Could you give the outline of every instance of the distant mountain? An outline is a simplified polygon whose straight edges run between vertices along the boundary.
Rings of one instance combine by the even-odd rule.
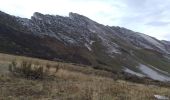
[[[7,53],[30,56],[48,59],[53,60],[65,61],[70,62],[91,65],[95,68],[115,72],[113,71],[122,72],[122,71],[142,77],[146,76],[158,80],[165,81],[170,81],[170,41],[161,41],[153,37],[140,33],[129,30],[125,28],[112,26],[105,26],[94,21],[82,15],[74,13],[69,13],[69,17],[58,16],[50,15],[45,15],[37,12],[32,15],[31,19],[17,17],[7,14],[3,12],[0,12],[0,52]]]

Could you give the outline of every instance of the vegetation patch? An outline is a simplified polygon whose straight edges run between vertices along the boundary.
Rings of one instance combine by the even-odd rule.
[[[20,63],[15,62],[17,61],[13,61],[9,66],[9,72],[13,73],[12,74],[12,75],[22,77],[28,79],[32,79],[34,80],[39,79],[41,80],[49,76],[49,72],[51,65],[48,64],[44,66],[45,65],[41,65],[37,63],[38,64],[34,64],[31,62],[27,61],[23,61]],[[55,71],[57,72],[58,71],[58,67],[57,66]]]

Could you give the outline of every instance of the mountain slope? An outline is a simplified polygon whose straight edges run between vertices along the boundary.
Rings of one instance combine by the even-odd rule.
[[[131,71],[150,77],[157,80],[165,80],[170,81],[170,62],[169,58],[170,50],[169,42],[161,41],[154,38],[141,33],[134,32],[124,28],[111,26],[105,26],[94,21],[84,16],[74,13],[70,13],[68,17],[49,15],[44,15],[40,13],[36,12],[30,19],[22,18],[13,16],[0,12],[0,41],[2,41],[0,44],[0,50],[1,52],[17,54],[38,57],[47,59],[65,61],[84,64],[91,65],[95,68],[101,69],[113,72],[116,71],[120,72],[123,71],[133,74]],[[148,67],[152,75],[148,74]],[[155,76],[159,76],[161,78],[155,78]]]

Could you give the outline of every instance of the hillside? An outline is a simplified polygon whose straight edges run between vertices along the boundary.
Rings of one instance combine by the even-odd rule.
[[[45,15],[37,12],[29,19],[17,17],[7,14],[3,12],[0,12],[0,52],[41,58],[56,61],[61,61],[87,65],[91,66],[94,68],[103,70],[111,72],[115,72],[119,73],[124,72],[132,74],[141,77],[148,77],[156,80],[163,81],[170,81],[170,47],[168,41],[161,41],[147,35],[129,30],[124,28],[113,26],[105,26],[94,21],[82,15],[74,13],[70,13],[68,17],[65,17],[57,15]]]
[[[128,81],[120,79],[115,79],[113,73],[110,73],[106,71],[98,70],[94,69],[89,66],[84,66],[70,63],[56,62],[27,57],[10,55],[4,54],[0,54],[0,92],[0,99],[3,100],[22,100],[20,99],[29,100],[154,100],[160,98],[170,98],[170,86],[166,85],[161,86],[157,84],[158,85],[154,85],[151,83],[145,84],[141,84]],[[50,68],[50,74],[54,76],[51,78],[40,80],[29,80],[24,78],[13,76],[9,73],[8,69],[8,65],[14,60],[20,62],[23,60],[29,61],[33,63],[39,63],[43,65],[47,64],[54,65],[59,65],[59,68],[57,72],[55,72],[53,67]]]

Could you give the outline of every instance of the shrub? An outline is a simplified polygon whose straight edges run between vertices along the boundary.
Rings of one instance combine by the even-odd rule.
[[[9,70],[12,74],[16,76],[20,76],[28,79],[44,79],[45,76],[47,76],[47,74],[44,70],[44,67],[42,65],[38,65],[37,63],[37,65],[30,63],[32,62],[24,61],[23,61],[19,64],[15,62],[17,61],[13,61],[9,66]]]
[[[13,72],[14,69],[16,69],[17,63],[15,61],[11,61],[13,62],[9,65],[8,70],[11,72]]]
[[[55,65],[55,70],[56,68],[55,72],[58,72],[59,68],[59,64],[57,65]]]

